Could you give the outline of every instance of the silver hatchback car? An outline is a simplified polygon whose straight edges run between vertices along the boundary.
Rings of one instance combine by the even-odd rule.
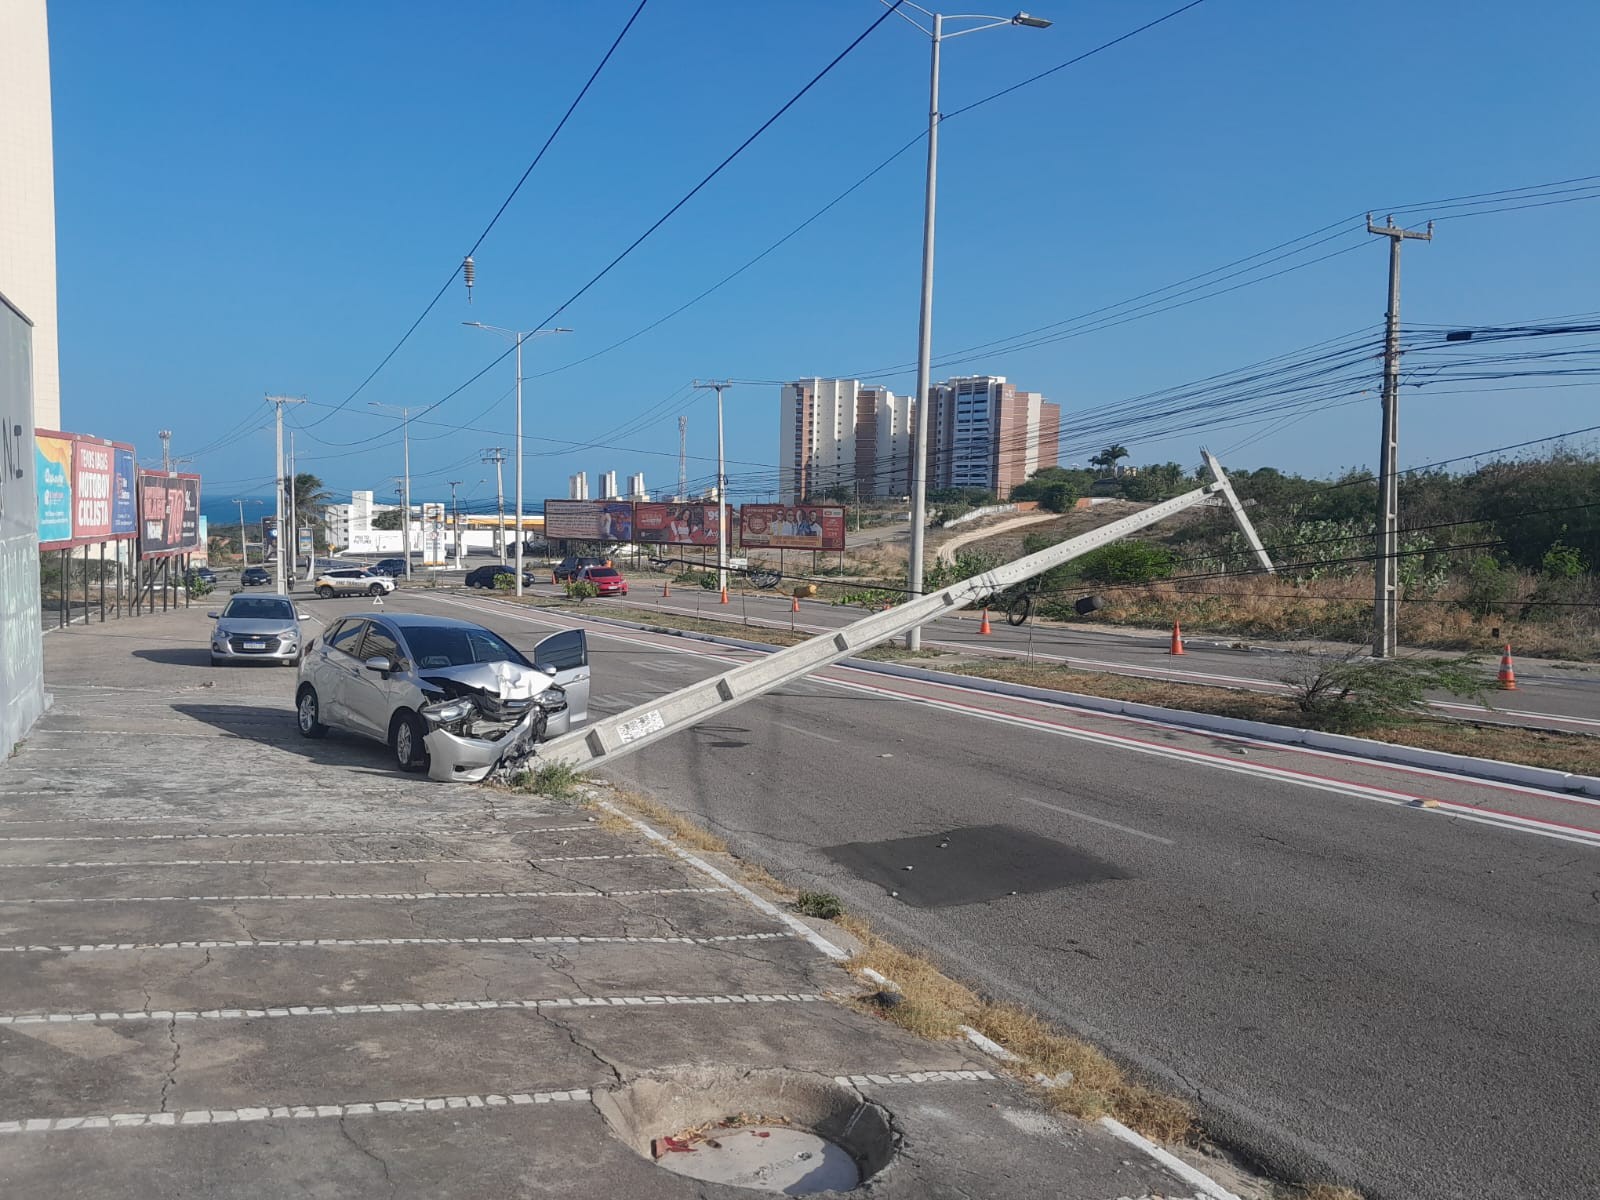
[[[591,676],[583,630],[563,631],[540,641],[530,660],[493,631],[467,621],[418,614],[348,616],[336,622],[307,649],[296,691],[297,725],[303,737],[323,737],[331,726],[387,742],[397,766],[406,771],[428,770],[432,779],[472,783],[485,777],[513,747],[561,734],[587,720]]]
[[[264,661],[293,665],[299,665],[303,653],[304,641],[300,624],[305,615],[297,610],[292,599],[285,595],[263,595],[259,594],[234,594],[224,609],[207,614],[217,623],[211,633],[210,658],[212,666],[249,661]]]

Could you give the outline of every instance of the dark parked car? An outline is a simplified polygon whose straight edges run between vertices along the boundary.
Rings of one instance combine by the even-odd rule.
[[[241,586],[264,586],[270,583],[270,575],[264,566],[251,566],[245,568],[241,574],[240,579]]]
[[[189,578],[197,580],[214,587],[218,579],[216,573],[207,566],[200,566],[191,569],[188,574]]]
[[[406,559],[398,557],[382,559],[368,569],[370,573],[397,577],[406,575]]]
[[[499,578],[504,577],[514,586],[516,572],[514,567],[502,564],[492,564],[475,568],[467,573],[464,580],[465,586],[492,589],[497,588]],[[535,577],[525,570],[523,576],[524,587],[532,586],[536,581]]]
[[[554,581],[558,583],[577,579],[584,569],[592,567],[609,567],[613,565],[609,558],[590,556],[568,556],[553,568]]]

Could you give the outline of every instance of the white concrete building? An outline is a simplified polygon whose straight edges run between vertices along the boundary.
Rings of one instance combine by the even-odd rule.
[[[613,470],[601,473],[599,479],[599,494],[597,499],[618,499],[617,482],[617,472]]]
[[[32,322],[32,385],[35,426],[51,429],[61,429],[52,120],[48,32],[45,0],[0,0],[0,292]]]
[[[370,545],[374,532],[372,521],[378,514],[397,510],[399,506],[374,503],[372,490],[352,491],[350,504],[331,504],[324,507],[324,521],[328,543],[340,549],[360,549],[362,544]],[[395,538],[399,539],[399,531],[394,531]]]
[[[581,471],[569,477],[569,494],[568,499],[575,500],[586,500],[590,498],[589,484],[587,473]]]
[[[897,396],[885,387],[864,386],[855,380],[810,378],[783,385],[780,400],[779,431],[780,494],[788,501],[797,501],[841,486],[863,500],[909,493],[909,464],[914,432],[912,425],[914,407],[909,396]]]
[[[628,477],[628,486],[626,498],[631,500],[646,501],[650,498],[646,489],[644,473],[640,472],[632,474]]]

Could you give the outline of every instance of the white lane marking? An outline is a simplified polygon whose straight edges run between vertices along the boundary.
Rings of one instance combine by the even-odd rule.
[[[1025,796],[1016,796],[1019,801],[1064,815],[1080,819],[1165,845],[1176,845],[1173,840],[1079,811]]]
[[[1587,718],[1521,710],[1501,709],[1491,707],[1439,701],[1428,701],[1431,707],[1460,711],[1478,715],[1481,719],[1492,720],[1495,716],[1508,717],[1516,717],[1582,725],[1600,728],[1600,720]]]
[[[474,999],[433,1002],[408,1001],[330,1005],[322,1004],[226,1008],[202,1010],[166,1010],[162,1009],[12,1014],[0,1014],[0,1027],[41,1024],[218,1021],[271,1018],[349,1016],[381,1014],[570,1009],[583,1008],[627,1008],[708,1005],[747,1005],[823,1002],[827,997],[816,993],[776,994],[665,994],[489,1000]]]
[[[790,930],[699,937],[626,935],[554,935],[532,936],[267,939],[239,940],[197,940],[162,942],[129,942],[78,944],[36,944],[0,945],[0,953],[84,953],[208,949],[295,949],[325,947],[426,946],[467,946],[472,947],[613,944],[710,945],[727,943],[793,939],[794,935]]]
[[[773,721],[774,724],[789,731],[822,740],[831,743],[838,744],[841,740],[804,727],[781,721]]]
[[[604,898],[726,892],[730,889],[721,887],[685,888],[618,890],[524,891],[442,891],[432,892],[194,895],[79,897],[42,897],[0,898],[0,905],[174,902],[211,902],[234,903],[284,901],[419,900],[541,898]]]
[[[337,829],[285,832],[170,833],[107,835],[32,835],[0,836],[0,842],[106,842],[151,841],[227,840],[286,838],[396,838],[444,835],[510,836],[591,830],[598,827],[593,823],[548,827],[489,829],[474,827],[430,827],[407,830],[345,830]],[[74,818],[88,824],[100,818]],[[157,818],[156,820],[178,820],[178,818]]]
[[[1241,1200],[1238,1196],[1196,1169],[1109,1116],[1099,1119],[1100,1125],[1121,1140],[1138,1148],[1190,1185],[1200,1189],[1201,1193],[1210,1200]]]
[[[835,1082],[842,1086],[861,1088],[873,1086],[906,1085],[939,1082],[967,1082],[996,1081],[997,1077],[987,1070],[934,1070],[918,1072],[848,1075],[835,1076]]]
[[[468,864],[475,865],[561,863],[666,858],[663,854],[651,852],[522,858],[384,858],[362,859],[189,859],[135,862],[113,861],[0,862],[0,869],[56,868],[63,869],[118,868],[160,868],[171,867],[288,865],[311,866],[426,865]]]
[[[779,908],[733,878],[680,847],[669,838],[644,821],[603,798],[598,803],[609,812],[629,822],[646,837],[663,846],[697,870],[724,886],[720,888],[737,894],[766,915],[780,921],[830,959],[841,962],[850,956],[845,951],[790,913]]]
[[[322,1118],[342,1120],[349,1117],[445,1111],[480,1110],[500,1107],[590,1101],[590,1092],[586,1088],[560,1091],[409,1098],[337,1104],[260,1106],[231,1109],[201,1109],[170,1112],[101,1114],[72,1117],[43,1117],[0,1120],[0,1135],[133,1128],[153,1126],[184,1126],[251,1123],[273,1120]]]

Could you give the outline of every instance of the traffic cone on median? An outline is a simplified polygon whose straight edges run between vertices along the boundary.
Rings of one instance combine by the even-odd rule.
[[[983,610],[979,631],[980,635],[991,635],[991,629],[987,605]]]
[[[1498,674],[1498,685],[1500,690],[1517,690],[1511,651],[1508,642],[1504,647]]]
[[[799,597],[797,594],[792,596],[792,602],[791,613],[798,613],[801,611],[799,601]]]
[[[727,588],[724,586],[721,590],[720,599],[720,603],[725,605],[729,603],[729,600]]]
[[[1183,647],[1179,622],[1175,619],[1173,627],[1169,652],[1172,655],[1182,655],[1186,652]]]
[[[664,580],[662,594],[662,598],[666,598],[670,597],[670,580]]]

